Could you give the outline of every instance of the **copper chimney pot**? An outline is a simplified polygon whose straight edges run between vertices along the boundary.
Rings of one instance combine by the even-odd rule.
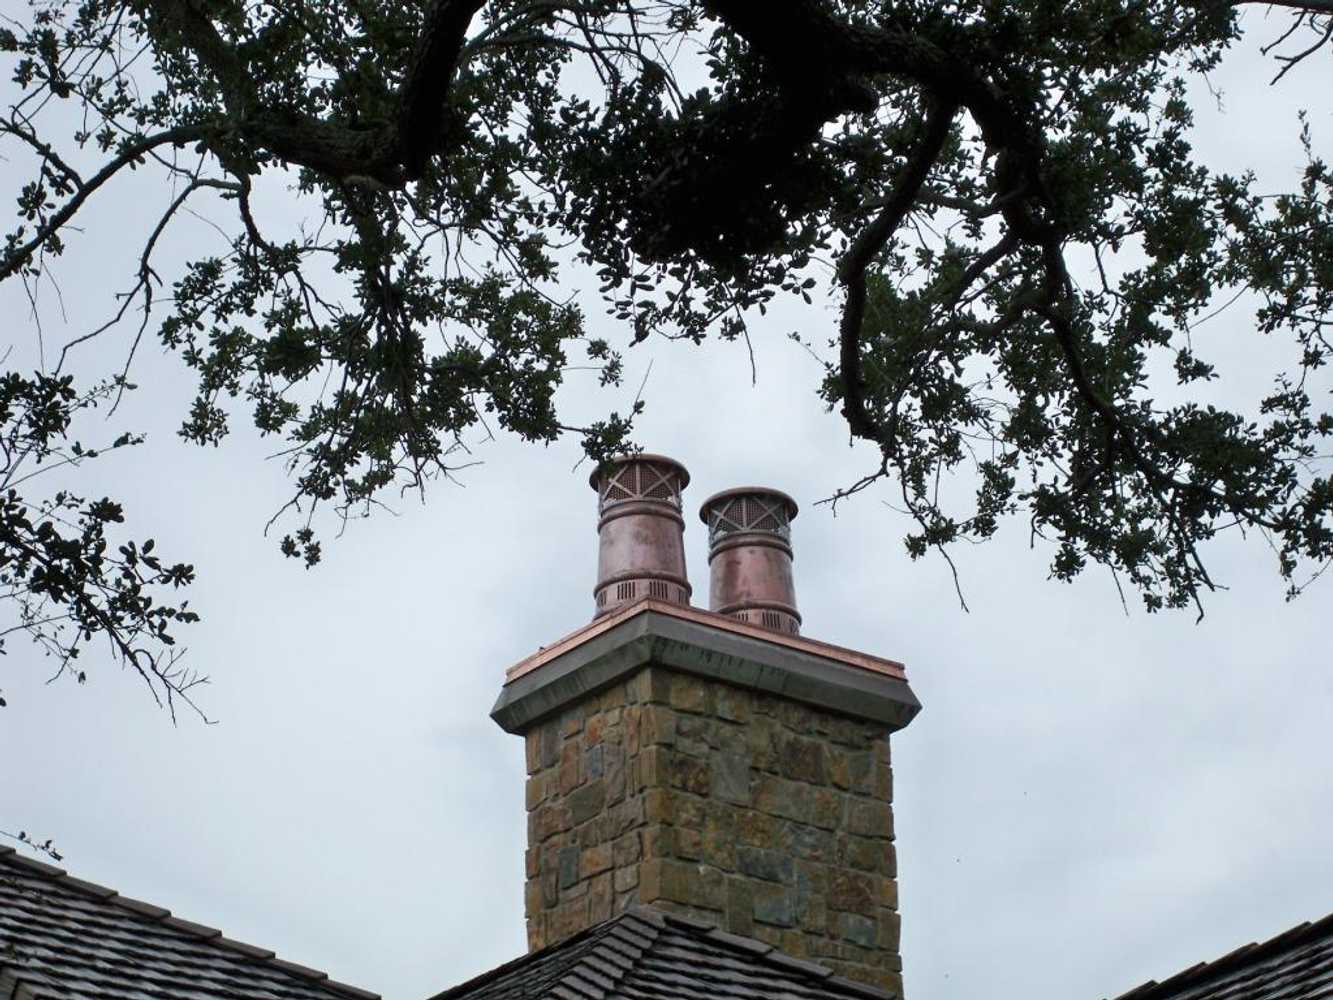
[[[682,494],[690,478],[682,464],[661,455],[635,454],[612,458],[595,471],[589,481],[599,496],[599,554],[594,619],[642,599],[651,598],[688,606],[692,589],[687,579],[683,540],[684,523]]]
[[[705,500],[699,514],[709,530],[710,610],[776,631],[799,635],[801,620],[796,603],[792,568],[793,556],[790,541],[790,523],[799,509],[787,494],[765,487],[741,487],[720,492]]]

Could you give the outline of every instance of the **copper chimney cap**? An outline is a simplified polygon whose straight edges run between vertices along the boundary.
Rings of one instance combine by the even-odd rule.
[[[796,603],[792,567],[793,556],[790,540],[790,524],[799,510],[794,500],[783,492],[766,487],[737,487],[712,495],[701,505],[700,516],[709,529],[710,611],[791,635],[799,635],[801,620]]]
[[[597,582],[594,591],[595,619],[642,599],[649,597],[687,607],[692,590],[687,578],[683,541],[682,494],[690,479],[683,465],[665,456],[641,453],[619,456],[605,462],[590,476],[590,485],[597,490],[599,501],[599,553]]]

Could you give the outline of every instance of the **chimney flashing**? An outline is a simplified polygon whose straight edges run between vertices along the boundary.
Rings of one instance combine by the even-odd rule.
[[[883,725],[890,733],[906,726],[921,709],[900,664],[805,638],[778,633],[699,609],[646,600],[584,627],[512,668],[490,716],[509,733],[521,733],[546,718],[651,664],[747,689],[765,692],[855,719]]]

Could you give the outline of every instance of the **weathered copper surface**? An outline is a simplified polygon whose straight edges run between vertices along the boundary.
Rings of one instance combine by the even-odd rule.
[[[652,612],[668,615],[808,653],[850,666],[906,681],[906,671],[901,663],[805,637],[779,632],[709,611],[645,598],[601,617],[513,665],[506,672],[506,685],[533,671],[637,615]]]
[[[699,515],[709,529],[710,610],[780,632],[799,634],[801,620],[795,598],[789,525],[797,512],[797,504],[783,492],[764,487],[741,487],[717,493],[703,503]]]
[[[594,591],[596,618],[647,597],[687,605],[692,591],[687,577],[683,541],[682,493],[689,480],[688,472],[676,461],[659,455],[640,454],[616,458],[603,464],[589,479],[599,496],[599,553],[597,582]]]

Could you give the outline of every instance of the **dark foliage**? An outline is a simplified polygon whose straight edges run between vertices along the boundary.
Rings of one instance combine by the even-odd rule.
[[[260,430],[286,440],[301,524],[281,542],[289,556],[319,559],[311,513],[321,504],[359,513],[383,494],[448,472],[470,430],[495,426],[538,443],[576,432],[594,460],[626,446],[633,412],[574,429],[554,409],[555,392],[570,365],[592,359],[605,383],[619,382],[623,346],[586,338],[581,311],[557,292],[561,247],[571,242],[633,344],[652,336],[740,338],[777,295],[807,296],[829,270],[845,301],[822,394],[881,460],[838,499],[887,480],[920,526],[906,541],[912,556],[989,536],[1016,513],[1053,546],[1053,575],[1068,580],[1092,563],[1109,566],[1154,608],[1191,604],[1212,584],[1200,547],[1228,527],[1266,536],[1293,593],[1333,557],[1333,483],[1328,474],[1327,354],[1333,275],[1333,175],[1311,149],[1299,188],[1263,198],[1250,177],[1218,174],[1192,156],[1186,81],[1213,68],[1239,37],[1241,4],[1227,0],[1076,0],[1072,2],[753,0],[469,0],[242,3],[237,0],[34,0],[0,35],[13,74],[0,139],[32,168],[0,259],[0,280],[32,281],[58,257],[80,211],[130,169],[154,171],[175,192],[131,267],[132,287],[113,319],[148,324],[198,376],[199,393],[180,433],[198,443],[218,443],[240,403]],[[84,638],[105,632],[132,663],[141,635],[162,643],[187,613],[152,596],[189,578],[128,544],[108,560],[104,532],[119,508],[66,497],[34,512],[19,490],[5,505],[6,555],[20,608],[57,604]],[[1191,396],[1215,371],[1189,333],[1218,303],[1248,291],[1258,330],[1294,343],[1297,361],[1248,412],[1228,412]],[[154,252],[161,234],[194,203],[210,203],[231,237],[226,251],[186,261],[164,296]],[[1327,53],[1333,3],[1286,3],[1273,51],[1279,74]],[[256,186],[276,177],[293,185],[315,223],[289,235],[254,209]],[[940,476],[961,466],[976,472],[973,503],[953,511],[939,497]],[[11,428],[54,390],[40,377],[12,383]],[[1096,264],[1092,284],[1071,278],[1071,259]]]

